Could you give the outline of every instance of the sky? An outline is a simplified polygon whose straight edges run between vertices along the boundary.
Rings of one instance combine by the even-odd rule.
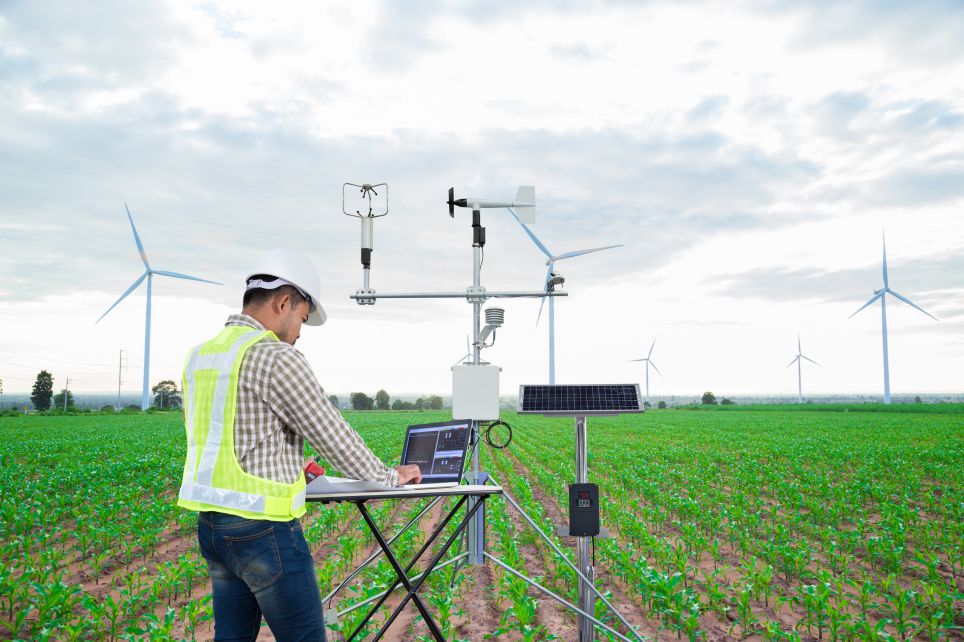
[[[178,379],[188,349],[212,337],[240,304],[244,277],[262,252],[278,247],[299,247],[318,265],[329,323],[304,330],[298,343],[328,392],[450,393],[452,365],[464,354],[472,307],[460,300],[384,301],[360,307],[348,298],[362,283],[358,221],[342,214],[342,183],[389,183],[388,215],[376,221],[372,284],[377,292],[462,291],[471,284],[471,214],[448,216],[445,193],[509,200],[520,184],[537,187],[535,233],[553,253],[617,244],[622,247],[559,262],[568,297],[556,300],[557,383],[646,382],[642,358],[652,346],[651,395],[795,395],[797,336],[810,362],[803,367],[804,394],[883,394],[880,304],[847,319],[881,287],[882,242],[885,234],[891,287],[939,319],[887,299],[892,392],[898,394],[963,392],[964,337],[964,7],[958,2],[735,2],[131,2],[65,3],[6,0],[0,4],[0,369],[5,393],[29,390],[40,368],[78,393],[117,389],[120,350],[126,351],[123,391],[140,391],[143,369],[145,294],[143,285],[98,323],[94,323],[143,271],[123,205],[129,205],[152,266],[222,282],[219,286],[160,277],[154,279],[150,382]],[[510,395],[523,383],[547,383],[548,325],[538,299],[489,301],[505,309],[506,323],[482,358],[502,367],[501,390]],[[484,210],[487,238],[481,284],[489,290],[542,290],[546,260],[506,210]]]

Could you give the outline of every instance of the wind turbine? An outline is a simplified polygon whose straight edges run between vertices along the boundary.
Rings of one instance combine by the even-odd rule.
[[[821,365],[808,357],[802,355],[801,345],[799,331],[798,334],[798,350],[797,354],[794,358],[784,369],[788,368],[795,363],[797,364],[798,374],[798,403],[803,404],[802,393],[802,371],[801,367],[802,359],[805,359],[816,365],[820,366]]]
[[[937,321],[939,320],[905,297],[893,290],[889,286],[886,256],[886,241],[883,237],[883,261],[882,266],[883,288],[874,291],[874,295],[862,306],[848,318],[852,317],[879,299],[881,303],[883,358],[884,388],[884,404],[891,404],[889,373],[888,343],[885,295],[890,294],[899,300],[904,302]]]
[[[656,341],[655,337],[648,352],[647,357],[633,360],[629,360],[632,362],[645,362],[646,366],[646,400],[648,401],[650,396],[649,391],[649,368],[652,367],[657,373],[661,375],[661,373],[652,361],[651,356]]]
[[[522,221],[512,207],[508,207],[509,210],[526,233],[543,254],[547,257],[547,271],[544,283],[544,288],[547,293],[564,282],[564,278],[554,272],[555,262],[561,260],[622,246],[621,244],[568,252],[557,255],[553,255],[548,249]],[[554,329],[554,297],[549,297],[549,385],[555,384],[555,357],[554,352],[555,348]],[[542,297],[536,323],[538,324],[546,297]]]
[[[152,280],[154,275],[158,275],[222,285],[224,284],[192,276],[169,271],[153,269],[148,262],[144,248],[134,224],[132,216],[125,202],[125,207],[131,226],[138,251],[146,270],[134,282],[95,323],[99,323],[106,315],[141,284],[147,278],[146,318],[142,400],[141,408],[145,411],[148,407],[150,342]]]

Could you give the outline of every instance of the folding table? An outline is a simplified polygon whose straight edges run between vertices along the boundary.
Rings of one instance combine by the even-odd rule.
[[[502,487],[493,485],[460,485],[446,488],[406,489],[401,488],[382,491],[311,494],[306,495],[306,501],[315,501],[325,503],[350,502],[356,505],[364,520],[396,574],[397,578],[346,640],[351,642],[378,610],[400,582],[408,592],[373,639],[377,641],[382,637],[409,601],[412,600],[435,639],[440,642],[445,640],[441,630],[417,592],[451,546],[460,536],[475,513],[482,507],[489,496],[503,493]],[[427,540],[404,569],[392,552],[388,542],[364,505],[370,501],[389,499],[409,499],[431,497],[438,498],[457,495],[459,500],[433,531]],[[413,583],[409,578],[408,572],[432,545],[459,510],[464,506],[469,498],[476,498],[470,504],[454,532],[432,559],[427,567]],[[408,524],[403,531],[425,513],[423,512]],[[354,577],[354,573],[342,585]]]

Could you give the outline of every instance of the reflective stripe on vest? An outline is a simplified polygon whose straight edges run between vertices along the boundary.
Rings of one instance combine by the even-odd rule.
[[[183,383],[187,452],[178,505],[196,511],[213,510],[255,519],[286,521],[305,514],[305,482],[303,476],[290,485],[248,474],[240,466],[234,450],[234,424],[240,366],[246,350],[265,337],[277,340],[273,333],[254,330],[244,326],[228,326],[214,339],[193,349],[185,366]]]

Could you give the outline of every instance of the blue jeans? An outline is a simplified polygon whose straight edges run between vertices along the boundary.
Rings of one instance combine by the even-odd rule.
[[[253,520],[216,512],[199,512],[198,535],[201,552],[207,562],[213,587],[213,605],[216,641],[237,641],[252,642],[257,638],[263,615],[277,642],[311,641],[326,642],[321,599],[312,558],[298,520],[284,522]]]

